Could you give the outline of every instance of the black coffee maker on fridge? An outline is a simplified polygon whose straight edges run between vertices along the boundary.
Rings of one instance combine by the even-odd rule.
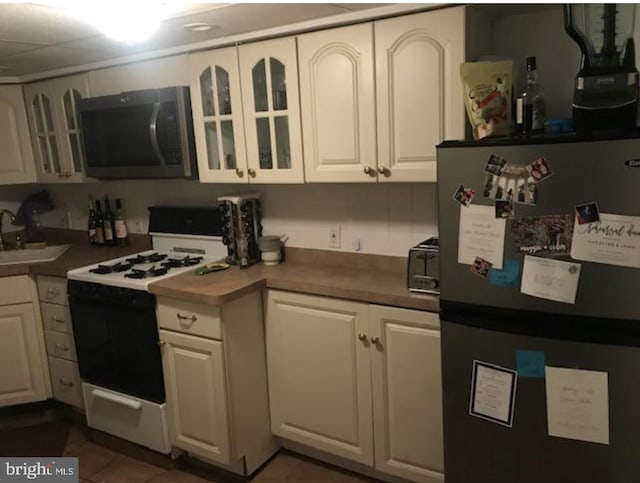
[[[223,196],[218,198],[222,221],[223,242],[227,247],[228,253],[227,262],[244,268],[259,261],[261,256],[258,241],[262,234],[262,230],[259,193],[243,193]]]
[[[636,67],[633,34],[635,22],[636,4],[567,4],[564,8],[565,30],[578,44],[582,53],[580,70],[575,80],[573,104],[573,119],[576,132],[580,135],[590,135],[605,134],[618,135],[632,132],[636,127],[638,100],[638,71]]]

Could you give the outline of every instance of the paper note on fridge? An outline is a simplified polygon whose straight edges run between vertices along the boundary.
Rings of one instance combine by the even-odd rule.
[[[531,256],[525,256],[524,261],[521,288],[522,293],[532,296],[559,302],[574,304],[576,296],[580,273],[581,265],[576,263],[562,261]]]
[[[460,208],[459,242],[458,249],[458,263],[472,265],[476,257],[480,257],[492,263],[492,268],[502,269],[506,220],[495,218],[495,206],[472,205]]]
[[[612,214],[600,213],[600,221],[581,225],[576,222],[574,226],[571,257],[578,260],[631,267],[640,268],[640,217],[625,216]]]
[[[545,369],[545,376],[548,428],[549,435],[564,438],[605,444],[609,444],[609,413],[608,390],[608,374],[604,372],[552,367],[548,366]]]

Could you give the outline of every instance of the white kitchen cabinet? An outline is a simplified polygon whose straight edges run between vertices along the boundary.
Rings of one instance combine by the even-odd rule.
[[[192,108],[199,174],[200,182],[247,183],[249,178],[247,170],[240,82],[237,48],[231,47],[192,54],[188,56]]]
[[[35,164],[29,133],[29,128],[22,89],[20,86],[6,85],[0,87],[0,146],[2,146],[2,159],[0,163],[0,185],[26,183],[30,183],[36,181]]]
[[[464,107],[458,66],[465,61],[465,7],[460,6],[378,21],[374,22],[375,38],[378,168],[380,181],[436,182],[436,145],[445,139],[459,139],[464,137]]]
[[[262,303],[262,295],[258,292],[221,306],[210,306],[161,297],[157,301],[157,318],[159,326],[170,440],[172,446],[181,449],[207,461],[218,464],[227,470],[247,476],[252,473],[277,451],[279,444],[270,432]]]
[[[413,481],[430,483],[442,480],[443,464],[442,394],[440,351],[440,335],[438,314],[382,306],[370,305],[369,312],[372,364],[374,424],[375,466],[380,471]]]
[[[267,310],[267,358],[272,431],[277,435],[366,465],[373,465],[373,438],[370,371],[371,365],[368,347],[356,335],[368,333],[367,304],[270,290],[268,295]]]
[[[267,298],[266,331],[271,423],[274,434],[316,450],[370,466],[383,473],[423,483],[443,481],[442,405],[441,398],[439,323],[438,314],[273,290],[269,290]]]
[[[296,41],[294,36],[242,45],[238,47],[243,106],[249,181],[253,183],[304,183],[304,171],[302,153]]]
[[[25,85],[24,91],[31,128],[31,137],[38,170],[38,181],[52,183],[86,181],[83,173],[84,155],[77,103],[90,95],[87,73]]]
[[[92,96],[101,96],[117,94],[128,91],[159,88],[174,86],[189,86],[189,74],[187,54],[167,57],[90,71],[88,75]]]
[[[373,23],[366,23],[305,34],[298,37],[301,108],[304,142],[305,177],[308,182],[375,182],[377,177],[376,145],[374,141],[376,134],[374,68]]]
[[[1,278],[1,288],[11,287],[10,289],[0,291],[0,368],[0,407],[45,400],[51,395],[51,388],[46,375],[48,371],[44,346],[43,332],[38,314],[34,309],[34,300],[37,300],[37,293],[33,281],[25,275]]]

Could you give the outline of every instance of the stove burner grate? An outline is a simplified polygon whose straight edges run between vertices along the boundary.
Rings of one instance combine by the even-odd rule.
[[[172,268],[187,267],[195,265],[202,261],[203,257],[191,257],[187,255],[186,257],[178,259],[179,258],[168,258],[167,261],[160,264],[164,267],[168,268]]]
[[[99,274],[108,274],[116,272],[122,272],[131,269],[132,265],[131,263],[125,263],[119,262],[113,265],[109,265],[99,264],[96,268],[88,270],[92,273]]]
[[[168,256],[165,254],[160,254],[156,252],[146,255],[139,254],[131,258],[127,258],[125,261],[135,265],[139,264],[152,263],[158,262],[164,260]]]
[[[157,267],[153,266],[147,270],[142,270],[133,268],[132,271],[124,274],[125,278],[140,279],[151,278],[161,276],[166,274],[170,270],[166,267],[155,268]]]

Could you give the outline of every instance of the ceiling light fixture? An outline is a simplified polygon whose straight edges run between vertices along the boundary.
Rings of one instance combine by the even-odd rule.
[[[216,25],[212,25],[207,23],[196,22],[194,23],[190,23],[183,26],[183,29],[193,32],[203,32],[208,31],[219,28],[220,27]]]

